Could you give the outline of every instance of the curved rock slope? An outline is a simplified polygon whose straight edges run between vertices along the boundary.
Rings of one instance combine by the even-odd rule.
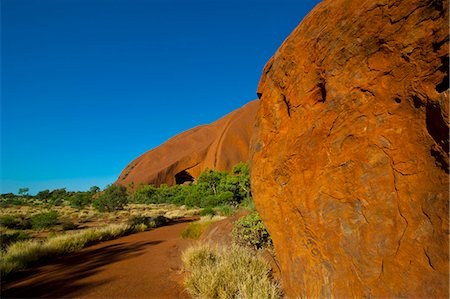
[[[252,186],[257,208],[270,231],[281,266],[284,286],[290,298],[344,298],[377,297],[446,298],[448,294],[449,255],[448,160],[448,66],[448,1],[416,0],[406,1],[384,0],[329,0],[321,3],[308,15],[287,39],[266,66],[258,90],[261,100],[253,144],[252,173]]]
[[[236,110],[211,124],[197,127],[182,133],[172,138],[160,146],[145,153],[130,163],[121,173],[116,183],[129,187],[132,186],[136,187],[140,184],[151,184],[158,186],[163,183],[171,185],[178,183],[195,180],[201,172],[207,168],[221,170],[230,170],[236,163],[249,160],[249,146],[256,114],[260,101],[255,100]]]

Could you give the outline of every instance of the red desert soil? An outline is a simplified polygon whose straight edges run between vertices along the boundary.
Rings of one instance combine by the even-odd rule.
[[[2,282],[2,298],[59,298],[63,297],[90,298],[190,298],[181,285],[182,277],[180,273],[181,263],[181,252],[192,241],[184,240],[180,237],[181,233],[192,219],[185,219],[151,231],[136,234],[105,242],[89,247],[71,255],[58,258],[46,265],[25,271],[10,281]]]

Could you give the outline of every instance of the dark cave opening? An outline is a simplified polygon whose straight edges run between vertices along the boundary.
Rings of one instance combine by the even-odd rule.
[[[195,179],[190,173],[185,170],[184,170],[176,174],[175,175],[175,180],[177,185],[180,185],[186,183],[186,182],[191,183],[195,181]]]

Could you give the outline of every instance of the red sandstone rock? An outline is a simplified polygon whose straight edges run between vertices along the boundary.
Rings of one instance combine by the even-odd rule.
[[[407,1],[383,0],[329,0],[321,3],[305,18],[266,65],[258,90],[261,99],[253,145],[252,172],[252,186],[257,208],[273,239],[277,255],[280,260],[284,286],[289,297],[326,298],[392,297],[447,298],[449,289],[448,228],[449,221],[448,192],[448,1],[415,0]]]
[[[236,164],[242,161],[247,161],[249,157],[249,145],[252,133],[256,113],[260,102],[256,100],[229,114],[211,124],[197,127],[182,133],[172,138],[160,146],[145,153],[133,161],[123,170],[116,183],[127,187],[132,186],[136,187],[140,184],[151,184],[158,186],[163,183],[171,185],[185,181],[197,178],[200,173],[207,168],[221,170],[230,170]]]

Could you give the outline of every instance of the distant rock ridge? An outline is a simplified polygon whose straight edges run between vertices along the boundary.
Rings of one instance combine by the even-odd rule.
[[[288,298],[449,298],[449,178],[448,173],[449,91],[449,52],[448,1],[416,0],[329,0],[319,3],[285,41],[265,67],[258,89],[261,100],[252,148],[251,183],[256,206],[272,237],[281,268],[284,287]]]
[[[259,106],[259,100],[254,100],[213,123],[196,127],[177,135],[161,145],[145,153],[133,161],[123,170],[115,184],[123,185],[128,187],[135,188],[140,184],[151,184],[157,186],[161,184],[173,185],[195,180],[203,170],[207,168],[221,170],[230,170],[236,164],[242,161],[249,161],[249,147],[256,113]]]

